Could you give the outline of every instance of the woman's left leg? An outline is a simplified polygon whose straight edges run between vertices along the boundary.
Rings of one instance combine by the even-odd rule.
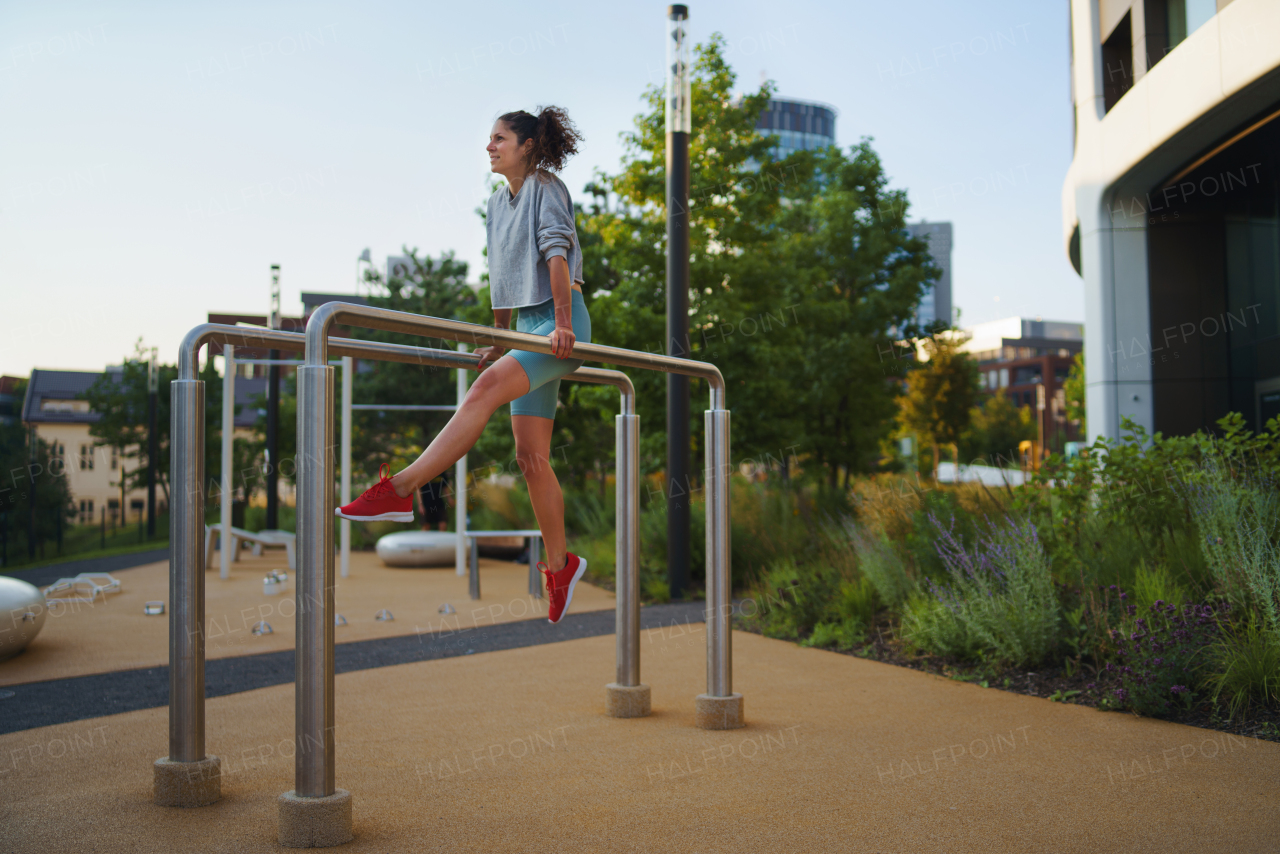
[[[513,414],[511,419],[516,448],[517,461],[526,479],[532,504],[548,555],[548,566],[554,571],[561,569],[565,564],[567,557],[567,547],[564,530],[564,507],[562,490],[550,463],[550,443],[555,419],[537,416]]]

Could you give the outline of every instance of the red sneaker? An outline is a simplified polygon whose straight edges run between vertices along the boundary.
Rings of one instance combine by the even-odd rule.
[[[539,562],[537,566],[546,577],[549,603],[549,622],[558,623],[568,608],[572,598],[574,587],[584,574],[588,563],[572,553],[568,553],[565,567],[552,573],[544,562]]]
[[[384,462],[379,469],[380,479],[379,483],[367,490],[356,500],[342,507],[335,508],[335,515],[346,519],[365,522],[386,520],[402,522],[410,522],[414,520],[412,495],[402,498],[397,495],[390,481],[390,466]],[[382,469],[386,469],[387,474],[382,474]]]

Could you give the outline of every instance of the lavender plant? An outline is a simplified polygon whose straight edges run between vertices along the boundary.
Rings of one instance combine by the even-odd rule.
[[[981,536],[970,549],[932,518],[939,533],[935,546],[948,574],[947,584],[926,580],[928,596],[915,597],[903,618],[904,635],[917,646],[936,653],[970,658],[984,654],[1016,666],[1035,664],[1045,659],[1057,646],[1061,610],[1052,586],[1049,561],[1033,523],[1010,519]]]

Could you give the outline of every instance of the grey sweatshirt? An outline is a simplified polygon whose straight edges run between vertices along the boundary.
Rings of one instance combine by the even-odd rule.
[[[573,282],[582,283],[582,254],[575,227],[573,208],[569,192],[563,182],[551,173],[541,171],[527,178],[513,199],[507,186],[498,188],[488,200],[486,221],[491,304],[493,308],[514,308],[536,305],[552,298],[548,262],[551,257],[560,256],[566,259]]]

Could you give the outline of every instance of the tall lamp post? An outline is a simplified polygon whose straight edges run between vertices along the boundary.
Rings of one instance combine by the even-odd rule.
[[[266,479],[266,529],[278,530],[278,433],[279,411],[279,385],[280,371],[278,363],[279,351],[272,348],[269,352],[267,408],[266,449],[267,474]],[[271,267],[271,297],[270,328],[275,330],[281,327],[280,308],[280,265],[274,263]]]
[[[691,90],[687,28],[688,10],[686,5],[670,5],[668,9],[668,26],[665,100],[667,248],[667,356],[690,357],[688,334],[689,243],[689,135],[691,131]],[[667,373],[667,462],[668,582],[671,598],[681,598],[689,587],[690,533],[689,430],[689,379],[684,375]]]
[[[158,367],[157,362],[158,348],[152,347],[148,370],[148,460],[147,483],[147,538],[154,539],[156,531],[156,471],[159,440],[157,428],[158,394]]]

